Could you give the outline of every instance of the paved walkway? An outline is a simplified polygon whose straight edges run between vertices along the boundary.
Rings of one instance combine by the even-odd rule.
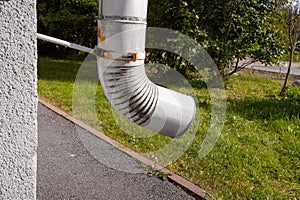
[[[270,66],[266,66],[263,64],[259,62],[255,62],[246,67],[246,68],[251,69],[263,71],[268,72],[277,73],[281,73],[286,74],[288,69],[288,62],[284,62],[278,65]],[[300,64],[297,62],[293,62],[292,65],[290,74],[296,76],[300,76]],[[240,62],[240,66],[245,62],[247,62],[247,60]]]
[[[38,114],[38,127],[39,131],[37,193],[37,199],[43,200],[52,199],[58,200],[63,199],[79,199],[88,200],[92,199],[107,200],[149,200],[153,199],[162,200],[172,199],[176,200],[189,199],[195,199],[178,187],[167,181],[163,181],[155,177],[146,175],[147,169],[126,154],[122,152],[105,142],[101,140],[45,107],[40,104]],[[102,152],[101,154],[106,156],[97,159],[90,153],[93,148],[101,148]],[[82,141],[82,134],[85,134],[85,146]],[[86,147],[86,141],[90,141],[90,148]]]
[[[263,71],[275,73],[281,73],[286,74],[288,69],[287,67],[271,66],[252,65],[245,68],[251,69]],[[290,75],[300,76],[300,68],[292,67],[291,70]]]

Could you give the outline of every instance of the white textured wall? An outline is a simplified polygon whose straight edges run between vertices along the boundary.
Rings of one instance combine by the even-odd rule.
[[[36,160],[37,138],[37,92],[36,88],[37,78],[37,72],[36,63],[37,59],[36,48],[36,17],[35,0],[0,0],[0,199],[36,199]]]

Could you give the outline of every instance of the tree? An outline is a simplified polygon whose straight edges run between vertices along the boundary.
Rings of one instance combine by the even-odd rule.
[[[206,48],[208,52],[214,60],[220,71],[224,75],[231,75],[245,66],[239,67],[239,61],[249,58],[247,65],[257,61],[267,64],[279,61],[284,52],[283,37],[278,28],[280,25],[280,18],[277,13],[284,1],[278,0],[250,0],[246,1],[242,0],[209,0],[205,1],[187,0],[166,0],[161,2],[156,0],[149,1],[151,2],[149,10],[150,25],[155,26],[160,26],[179,31],[195,39]],[[233,70],[229,74],[227,69]]]
[[[174,1],[170,0],[163,1],[157,0],[149,0],[148,26],[153,27],[162,27],[178,31],[199,41],[204,41],[205,36],[205,32],[200,28],[198,23],[199,17],[196,11],[193,7],[197,8],[198,1],[194,0],[190,1],[189,4],[185,1],[177,0]],[[186,47],[179,47],[178,54],[176,54],[159,50],[147,49],[148,55],[146,61],[149,62],[156,62],[164,64],[176,70],[186,77],[190,76],[189,71],[193,71],[195,69],[179,55]],[[171,38],[170,45],[172,45],[172,40],[178,41],[181,38]]]
[[[299,1],[297,0],[292,0],[285,4],[284,11],[282,15],[287,27],[288,44],[288,48],[289,60],[288,68],[284,82],[282,89],[280,93],[280,96],[284,96],[287,90],[288,89],[287,84],[291,70],[293,59],[294,54],[295,50],[299,50],[299,46],[300,40],[299,42],[299,37],[300,29],[299,31],[300,26],[299,25],[300,21],[299,16],[300,16],[299,7]]]
[[[98,5],[98,1],[94,0],[38,0],[37,3],[38,25],[38,32],[41,33],[58,38],[90,47],[92,47],[96,44],[97,40],[97,23]],[[54,55],[76,54],[81,53],[71,50],[48,43],[39,41],[39,54]]]

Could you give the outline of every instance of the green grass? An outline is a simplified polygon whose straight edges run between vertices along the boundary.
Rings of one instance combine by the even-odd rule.
[[[276,81],[237,75],[230,78],[226,86],[227,100],[227,120],[221,136],[216,146],[203,160],[197,156],[210,122],[210,104],[207,90],[200,87],[195,90],[200,107],[197,112],[200,121],[195,139],[188,150],[177,160],[168,166],[173,171],[187,178],[214,195],[219,199],[299,199],[300,193],[300,88],[292,87],[285,99],[277,97],[282,85]],[[39,96],[72,115],[72,97],[75,78],[81,63],[77,61],[65,61],[40,58],[38,65],[38,74],[39,78],[38,85]],[[134,127],[138,130],[131,136],[118,127],[126,126],[128,122],[115,119],[110,106],[103,94],[100,86],[97,86],[96,95],[96,120],[92,120],[93,116],[85,113],[79,118],[94,127],[100,129],[106,134],[135,150],[145,153],[160,149],[169,143],[170,139],[161,135],[146,138],[153,133]]]

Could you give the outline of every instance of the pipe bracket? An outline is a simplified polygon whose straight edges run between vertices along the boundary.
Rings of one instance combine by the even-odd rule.
[[[96,55],[100,57],[113,60],[124,61],[131,61],[144,60],[146,56],[146,55],[145,51],[136,52],[132,52],[126,53],[110,51],[99,48],[97,48],[96,51]]]

